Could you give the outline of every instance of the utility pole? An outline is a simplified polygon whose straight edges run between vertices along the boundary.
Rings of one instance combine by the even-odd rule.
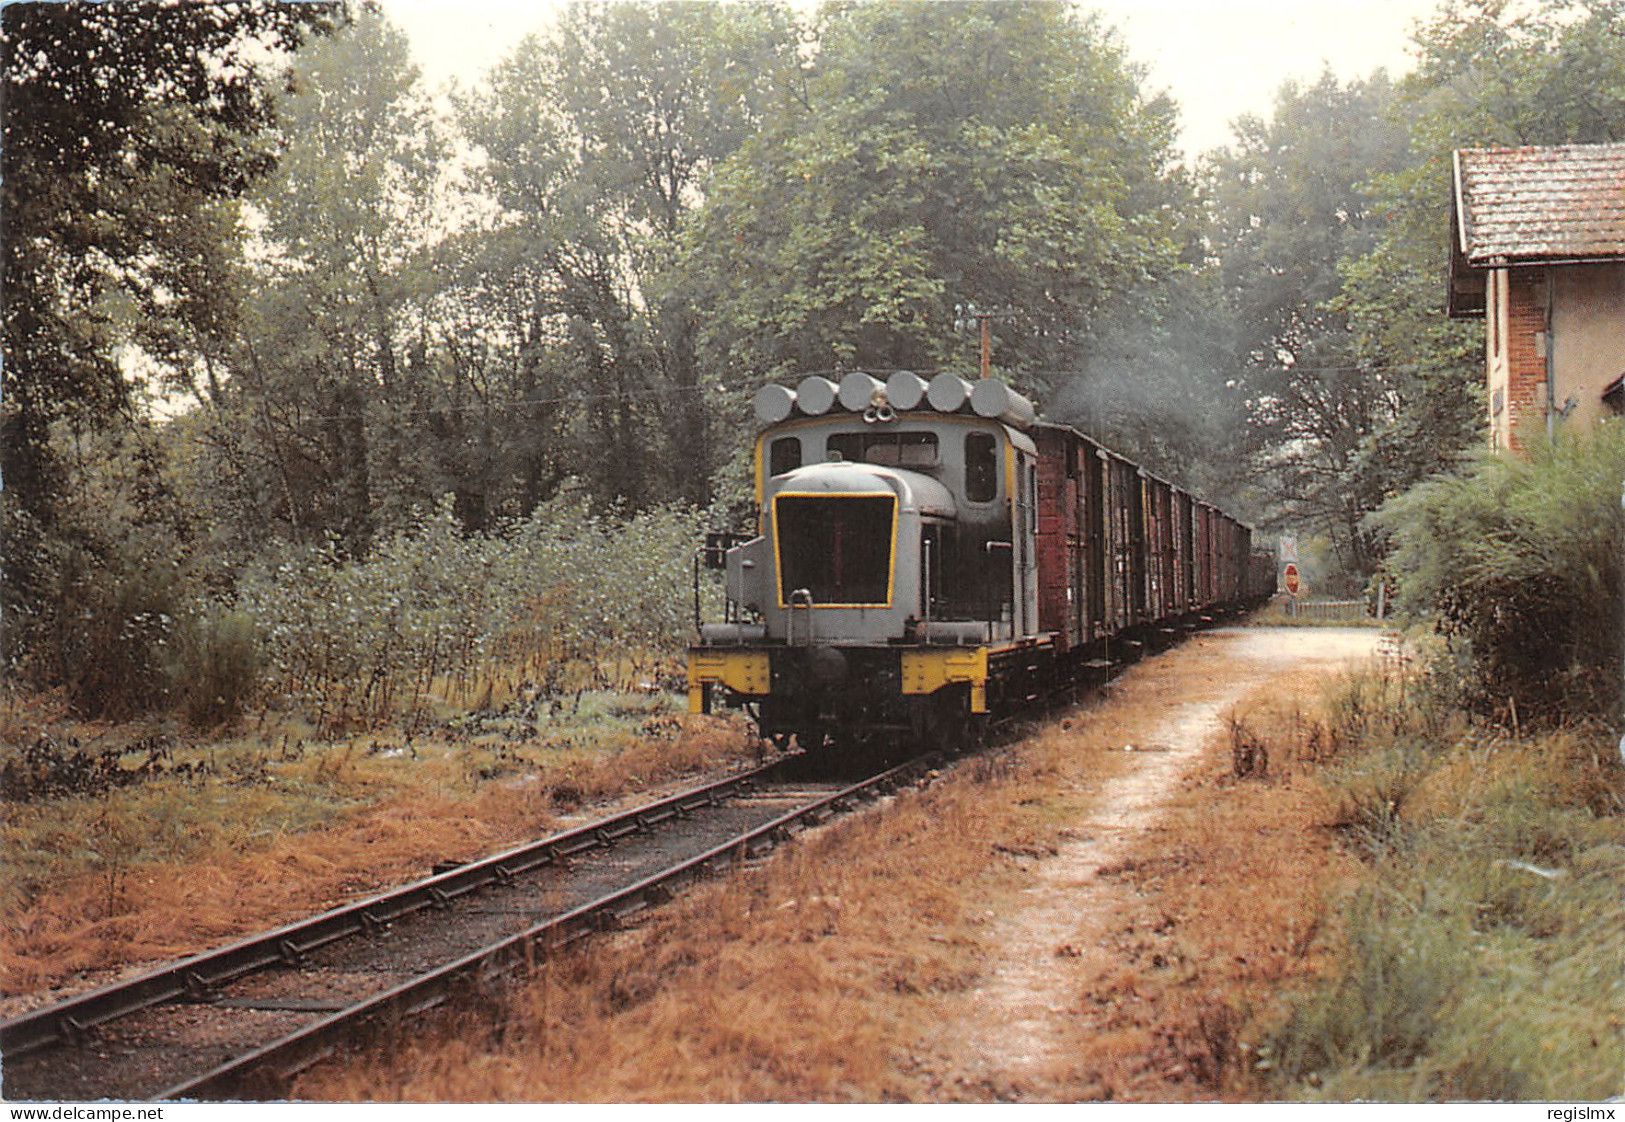
[[[1013,311],[994,312],[981,310],[971,303],[956,305],[955,329],[962,331],[974,320],[978,325],[980,336],[980,377],[985,380],[991,376],[991,335],[990,322],[995,319],[1013,319],[1017,313]]]

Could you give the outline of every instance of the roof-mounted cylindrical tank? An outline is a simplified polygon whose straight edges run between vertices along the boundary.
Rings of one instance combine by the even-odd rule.
[[[803,378],[794,389],[776,384],[763,385],[754,398],[755,417],[764,425],[775,425],[798,413],[807,416],[823,416],[839,406],[872,422],[893,420],[897,414],[917,410],[926,405],[940,413],[974,412],[978,416],[1025,429],[1035,423],[1036,412],[1030,400],[994,378],[972,382],[950,372],[939,373],[928,382],[910,371],[896,371],[884,382],[868,373],[855,371],[845,375],[839,384],[818,374]]]
[[[798,385],[796,391],[796,406],[805,414],[814,416],[826,414],[832,408],[837,398],[838,390],[836,383],[824,377],[814,375],[804,378]]]
[[[756,417],[763,424],[775,424],[788,418],[796,408],[797,400],[796,391],[777,384],[769,384],[762,387],[755,396],[754,405]]]
[[[906,411],[917,409],[926,396],[927,384],[924,379],[909,371],[899,371],[892,374],[886,381],[887,397],[895,410]]]
[[[1003,383],[994,379],[982,379],[971,388],[970,403],[973,411],[980,416],[1000,420],[1007,424],[1024,428],[1033,424],[1036,414],[1033,406],[1026,398]]]
[[[949,413],[957,412],[968,403],[971,392],[971,384],[953,373],[944,372],[937,375],[930,382],[927,389],[927,397],[932,407],[940,412]]]
[[[839,399],[842,406],[849,411],[861,413],[872,406],[880,404],[875,398],[876,391],[884,391],[884,384],[867,373],[854,371],[846,374],[841,380],[839,388]]]

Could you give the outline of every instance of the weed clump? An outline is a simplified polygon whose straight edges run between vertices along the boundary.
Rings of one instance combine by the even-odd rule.
[[[1439,685],[1450,684],[1454,702],[1485,714],[1514,706],[1526,715],[1604,715],[1617,708],[1621,588],[1619,489],[1625,470],[1625,429],[1606,425],[1589,436],[1567,435],[1550,448],[1540,444],[1528,458],[1484,455],[1463,473],[1436,477],[1386,505],[1376,521],[1391,534],[1394,549],[1387,564],[1399,578],[1399,607],[1417,618],[1433,619],[1445,641],[1450,673],[1437,676]]]

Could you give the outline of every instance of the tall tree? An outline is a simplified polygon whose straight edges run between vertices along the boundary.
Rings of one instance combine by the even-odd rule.
[[[1112,37],[1066,5],[1045,3],[880,4],[826,6],[804,98],[787,102],[720,172],[690,239],[691,277],[710,314],[705,334],[711,359],[734,379],[834,369],[977,368],[975,335],[955,331],[956,305],[1013,314],[996,325],[998,367],[1041,394],[1070,369],[1089,338],[1089,319],[1115,294],[1176,266],[1171,105],[1142,95],[1138,75]]]
[[[710,455],[702,381],[694,350],[696,307],[675,262],[678,234],[700,198],[706,174],[753,130],[796,43],[788,17],[775,6],[572,4],[554,40],[528,40],[491,73],[485,89],[464,100],[461,120],[465,135],[485,157],[477,183],[499,205],[499,218],[468,257],[486,261],[486,283],[505,276],[533,287],[525,321],[503,328],[507,339],[551,337],[564,360],[556,393],[578,399],[574,417],[591,485],[602,498],[639,502],[672,494],[703,501]],[[535,370],[542,354],[533,349],[525,361]]]
[[[796,35],[787,11],[775,5],[730,6],[687,2],[662,4],[574,5],[568,10],[555,54],[559,106],[583,141],[583,172],[613,202],[641,300],[647,305],[655,360],[679,495],[697,504],[707,501],[711,461],[708,402],[704,399],[696,346],[699,312],[689,297],[676,259],[681,231],[699,201],[705,177],[755,131],[766,112],[796,80]]]
[[[1327,533],[1352,569],[1369,569],[1374,562],[1371,537],[1362,520],[1382,499],[1358,468],[1367,439],[1390,420],[1398,406],[1393,376],[1381,362],[1364,361],[1355,348],[1348,309],[1339,304],[1343,261],[1367,254],[1381,233],[1383,219],[1370,185],[1372,177],[1407,165],[1409,136],[1394,116],[1395,90],[1383,73],[1345,84],[1328,72],[1310,87],[1288,82],[1278,93],[1271,121],[1246,116],[1236,124],[1237,144],[1210,155],[1208,170],[1219,228],[1218,253],[1236,324],[1236,361],[1248,408],[1249,444],[1281,522]]]
[[[125,414],[132,389],[116,348],[132,339],[163,355],[190,336],[218,334],[229,314],[230,285],[220,284],[221,239],[231,220],[224,208],[272,165],[266,132],[273,111],[265,73],[311,29],[334,19],[336,6],[298,3],[191,4],[140,0],[122,4],[16,3],[0,8],[0,67],[4,72],[4,142],[0,149],[0,284],[4,290],[4,407],[0,414],[0,472],[4,479],[6,657],[16,657],[43,596],[42,548],[56,531],[64,469],[52,435],[56,425],[96,428]]]
[[[236,480],[261,524],[268,509],[295,535],[318,540],[333,533],[353,556],[365,554],[380,524],[389,526],[434,497],[425,447],[411,433],[418,398],[404,350],[410,311],[415,302],[413,255],[438,236],[431,220],[439,154],[431,117],[405,37],[377,9],[363,8],[345,29],[299,54],[281,107],[288,142],[276,171],[254,198],[260,221],[246,269],[253,291],[234,354],[229,398],[239,450]]]

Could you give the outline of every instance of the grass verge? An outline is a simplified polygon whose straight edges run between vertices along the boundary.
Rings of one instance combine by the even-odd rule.
[[[191,952],[427,874],[436,862],[465,860],[541,833],[583,805],[639,792],[692,774],[753,758],[756,749],[739,722],[682,715],[680,699],[664,695],[586,695],[569,710],[518,724],[511,713],[463,714],[428,729],[388,730],[335,740],[319,739],[297,718],[275,721],[230,740],[184,742],[165,729],[12,719],[0,731],[0,759],[11,765],[10,797],[0,800],[0,992],[13,998],[0,1011],[37,1003],[44,988],[101,981],[106,971]]]
[[[1358,883],[1336,914],[1339,967],[1272,1032],[1257,1064],[1270,1097],[1325,1100],[1595,1100],[1621,1094],[1625,1060],[1625,786],[1611,731],[1585,727],[1526,737],[1469,723],[1413,681],[1352,680],[1334,699],[1326,741],[1337,749],[1322,775],[1329,824],[1364,861]]]

